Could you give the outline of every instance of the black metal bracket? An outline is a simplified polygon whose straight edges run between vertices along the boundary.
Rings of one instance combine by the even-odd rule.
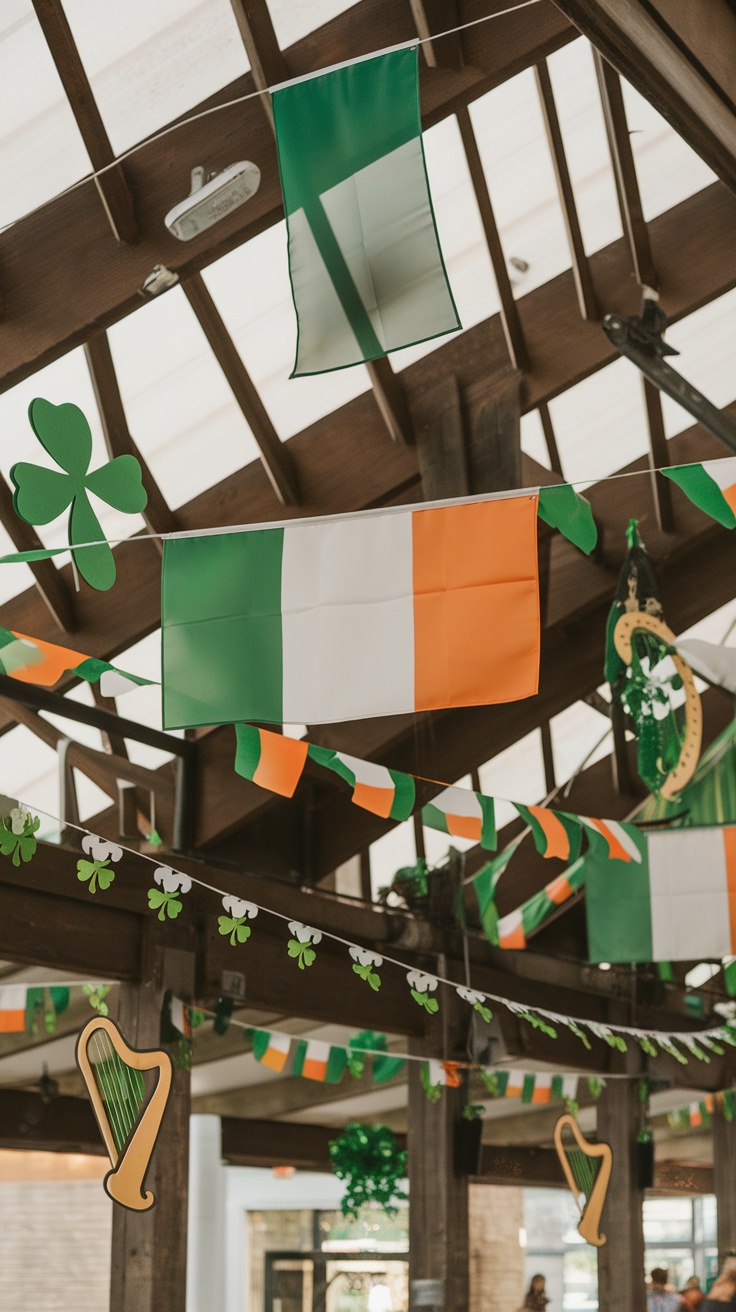
[[[736,421],[715,406],[665,361],[664,355],[678,355],[679,351],[662,340],[667,323],[667,318],[654,299],[645,296],[641,315],[625,318],[611,313],[603,317],[602,326],[608,338],[620,353],[628,359],[660,390],[678,403],[732,452],[736,455]]]

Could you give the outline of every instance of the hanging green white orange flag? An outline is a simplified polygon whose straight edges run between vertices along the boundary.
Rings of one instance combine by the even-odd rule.
[[[259,1063],[278,1073],[284,1070],[289,1054],[291,1043],[290,1037],[284,1034],[254,1029],[252,1037],[252,1048],[253,1054]]]
[[[336,1084],[340,1082],[347,1066],[347,1052],[345,1048],[333,1046],[321,1040],[300,1040],[297,1045],[291,1073],[320,1082]]]
[[[301,777],[308,754],[308,746],[306,742],[245,724],[235,724],[237,744],[234,769],[237,773],[262,787],[286,797],[292,796]]]
[[[444,267],[430,197],[421,136],[417,47],[390,51],[310,75],[273,91],[272,100],[282,189],[287,222],[291,285],[298,324],[296,360],[292,377],[337,369],[379,357],[390,351],[458,329],[460,325]]]
[[[87,656],[74,650],[14,631],[0,628],[0,673],[23,682],[45,687],[53,687],[66,671],[90,683],[99,682],[102,695],[114,697],[140,686],[150,685],[153,681],[125,673],[105,660]]]
[[[435,709],[511,701],[536,694],[539,663],[539,607],[535,492],[417,506],[197,535],[167,538],[164,543],[162,599],[163,720],[167,729],[243,721],[314,724]]]
[[[382,765],[311,744],[308,750],[310,758],[339,775],[353,787],[353,803],[381,817],[401,821],[407,820],[413,811],[415,800],[415,786],[413,777],[403,772],[393,771]]]
[[[555,857],[565,860],[574,861],[579,854],[581,839],[581,826],[578,818],[563,812],[553,811],[546,807],[514,803],[518,812],[531,828],[536,848],[541,855],[550,858]]]
[[[422,821],[424,825],[456,837],[460,837],[474,841],[487,850],[494,850],[496,845],[495,811],[493,798],[464,788],[450,787],[445,789],[422,809]]]
[[[692,502],[705,513],[729,529],[736,527],[736,456],[706,462],[661,469],[662,473],[678,484]]]

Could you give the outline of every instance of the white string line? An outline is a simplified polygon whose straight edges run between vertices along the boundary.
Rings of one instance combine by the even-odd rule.
[[[120,980],[105,980],[97,977],[93,980],[85,979],[40,981],[18,980],[6,976],[0,978],[0,991],[5,988],[48,989],[60,987],[66,988],[79,987],[92,987],[96,988],[103,987],[111,987],[120,983]]]
[[[564,1015],[540,1007],[535,1004],[523,1004],[497,994],[473,988],[473,992],[481,994],[483,1001],[491,1001],[507,1008],[512,1014],[523,1015],[529,1013],[568,1026],[571,1021],[574,1025],[587,1027],[597,1038],[609,1033],[629,1034],[633,1037],[661,1037],[669,1041],[677,1039],[689,1048],[689,1043],[724,1038],[725,1024],[705,1030],[687,1031],[644,1029]],[[118,842],[114,845],[135,857],[141,858],[159,868],[163,867],[222,898],[231,897],[250,902],[259,911],[288,923],[295,920],[294,916],[273,909],[213,885],[173,866],[166,866],[163,861]],[[313,926],[324,938],[359,951],[375,951],[385,963],[395,965],[407,975],[413,971],[422,976],[426,975],[453,990],[467,986],[433,972],[426,972],[388,955],[380,949],[367,949],[362,945],[329,931]],[[60,818],[40,808],[34,808],[23,802],[26,808],[51,820],[63,827],[96,837],[100,837],[86,827]]]
[[[704,462],[687,462],[683,465],[672,465],[620,472],[606,476],[581,478],[548,485],[541,485],[537,488],[515,489],[502,493],[479,494],[473,497],[428,503],[418,502],[397,506],[380,507],[369,510],[314,517],[297,517],[281,521],[269,521],[159,533],[145,531],[126,537],[113,537],[69,545],[36,549],[58,555],[95,546],[141,542],[159,539],[163,541],[189,539],[243,532],[265,531],[270,529],[302,527],[315,524],[354,520],[359,517],[406,513],[437,507],[460,505],[535,495],[542,491],[563,487],[594,486],[603,483],[629,478],[649,476],[654,473],[666,473],[670,470],[690,467]],[[7,558],[31,553],[7,553],[0,559],[0,563],[25,563]],[[723,456],[723,460],[736,459],[734,456]],[[541,0],[529,0],[531,4]]]
[[[347,61],[342,65],[328,66],[308,74],[254,91],[189,115],[137,143],[118,156],[107,165],[87,174],[50,198],[0,228],[0,235],[66,196],[101,177],[147,147],[183,128],[219,112],[236,107],[258,97],[283,89],[336,68],[359,62],[401,49],[409,49],[438,40],[491,20],[506,16],[540,2],[540,0],[523,0],[519,4],[468,22],[444,32],[422,38],[418,36],[397,45],[380,49]]]

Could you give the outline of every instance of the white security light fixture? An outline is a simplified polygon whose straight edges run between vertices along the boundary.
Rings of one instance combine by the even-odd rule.
[[[201,166],[194,168],[191,174],[191,193],[186,199],[172,208],[165,218],[165,225],[176,238],[183,241],[190,240],[213,225],[249,199],[259,188],[261,177],[260,169],[251,161],[241,161],[219,172],[209,173]]]

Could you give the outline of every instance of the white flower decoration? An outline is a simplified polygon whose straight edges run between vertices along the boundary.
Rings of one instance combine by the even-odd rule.
[[[224,895],[222,898],[222,905],[224,910],[229,913],[235,918],[245,918],[252,919],[256,917],[259,909],[255,904],[239,898],[233,895]]]
[[[291,934],[299,943],[310,943],[316,946],[322,940],[322,932],[315,928],[296,921],[291,921],[288,926]]]
[[[467,987],[457,985],[456,992],[460,998],[467,1002],[473,1007],[477,1004],[481,1004],[485,1002],[485,995],[482,993]]]
[[[26,819],[30,814],[29,810],[19,803],[18,807],[13,808],[10,813],[11,825],[11,830],[14,835],[21,835],[24,830]]]
[[[102,861],[109,859],[113,862],[117,862],[122,858],[123,850],[119,845],[91,834],[86,834],[82,840],[82,847],[86,854],[92,856],[93,860]]]
[[[173,893],[179,891],[183,894],[187,893],[191,888],[192,884],[191,878],[183,873],[161,865],[154,872],[154,880],[168,893]]]
[[[373,966],[377,968],[383,964],[383,958],[376,952],[357,946],[350,947],[349,952],[352,959],[360,965],[366,967]]]
[[[407,981],[410,987],[421,993],[432,992],[436,990],[438,986],[438,981],[436,977],[416,970],[412,970],[407,973]]]

